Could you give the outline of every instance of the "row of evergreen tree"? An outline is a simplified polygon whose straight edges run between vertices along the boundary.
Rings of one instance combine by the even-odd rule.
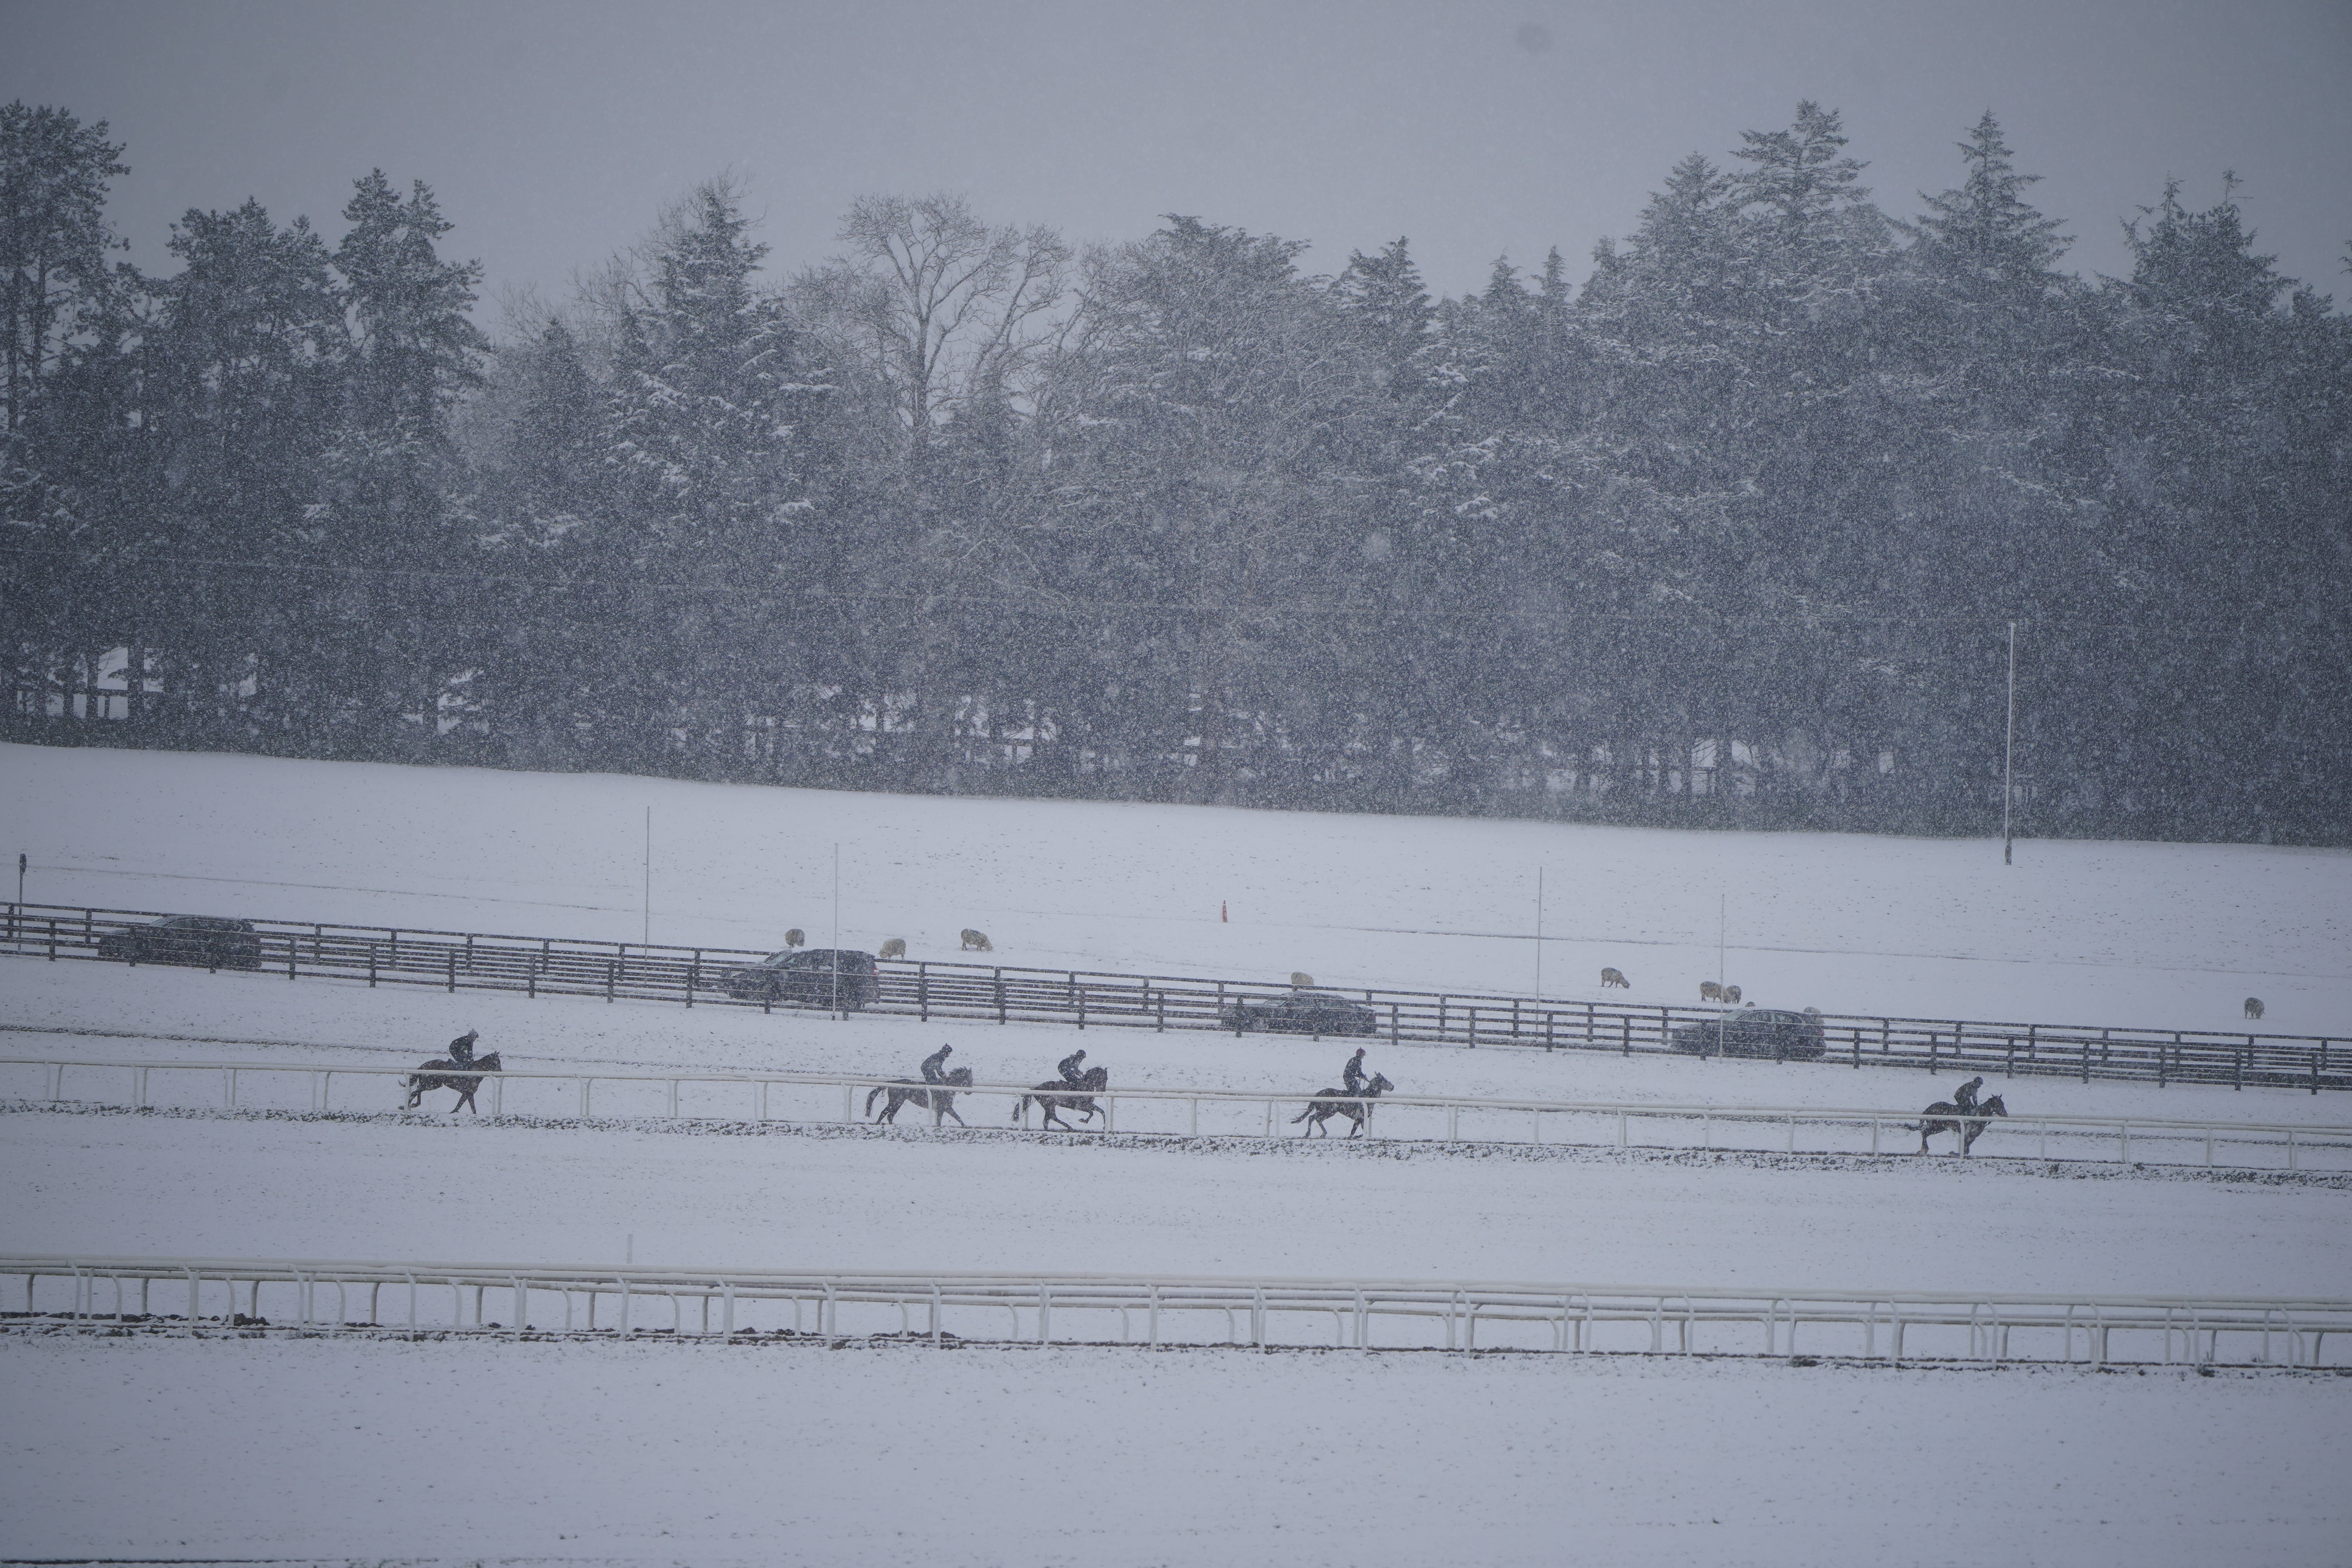
[[[2128,225],[2131,276],[2079,278],[1989,113],[1961,142],[1957,184],[1899,218],[1872,203],[1836,115],[1807,102],[1787,128],[1747,133],[1727,164],[1689,157],[1577,286],[1556,250],[1531,277],[1501,261],[1479,293],[1433,301],[1402,240],[1309,277],[1298,243],[1177,216],[1143,240],[1080,252],[1050,230],[992,226],[955,197],[862,199],[840,223],[836,260],[777,279],[727,183],[699,188],[558,308],[522,312],[495,342],[474,323],[478,268],[444,257],[447,222],[426,186],[358,180],[337,241],[247,204],[176,224],[168,277],[131,268],[103,211],[124,150],[62,110],[1,110],[0,601],[15,739],[655,773],[821,785],[1933,832],[1982,831],[2000,820],[2015,647],[2014,805],[2029,833],[2344,842],[2352,821],[2352,743],[2340,722],[2352,647],[2352,321],[2260,256],[2233,201],[2190,211],[2169,187]]]

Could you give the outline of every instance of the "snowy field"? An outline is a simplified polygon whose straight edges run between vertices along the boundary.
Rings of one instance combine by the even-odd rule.
[[[863,1563],[2344,1563],[2352,1511],[2335,1474],[2352,1414],[2342,1377],[1380,1353],[267,1341],[77,1340],[0,1335],[0,1555]],[[761,946],[789,923],[826,941],[833,842],[844,845],[844,942],[952,957],[957,926],[989,929],[1006,962],[1532,991],[1533,866],[1547,868],[1546,994],[1579,997],[1602,962],[1628,969],[1638,999],[1689,1000],[1713,970],[1716,893],[1732,895],[1731,977],[1765,1003],[2221,1028],[2252,991],[2284,1031],[2352,1034],[2346,954],[2352,857],[2317,852],[2139,845],[2024,845],[2011,872],[1984,843],[1738,836],[766,791],[623,780],[0,747],[0,779],[45,900],[633,939],[644,805],[656,807],[656,939]],[[0,1068],[0,1247],[16,1250],[796,1268],[998,1268],[1577,1279],[1630,1284],[2352,1296],[2352,1192],[2339,1177],[2282,1181],[1957,1160],[1790,1163],[1590,1150],[1059,1139],[649,1121],[658,1090],[599,1089],[600,1122],[576,1126],[31,1109],[37,1076]],[[615,1005],[0,959],[0,1057],[411,1065],[469,1026],[512,1068],[746,1068],[903,1074],[944,1040],[982,1081],[1035,1082],[1080,1043],[1120,1086],[1307,1090],[1335,1080],[1347,1048],[1329,1042]],[[1410,1093],[1916,1110],[1952,1081],[1895,1069],[1373,1045],[1373,1064]],[[2345,1096],[2030,1079],[1987,1084],[2020,1111],[2352,1122]],[[337,1107],[383,1110],[389,1084],[350,1079]],[[303,1103],[292,1079],[241,1089],[247,1105]],[[216,1105],[216,1081],[161,1097]]]
[[[896,935],[915,957],[955,957],[961,928],[988,931],[1003,963],[1276,980],[1302,969],[1327,984],[1533,993],[1537,869],[1545,871],[1544,994],[1592,998],[1603,964],[1632,978],[1620,1001],[1696,1003],[1699,980],[1716,978],[1719,917],[1727,948],[1724,976],[1759,1005],[1865,1014],[2222,1030],[2239,1027],[2247,994],[2266,1000],[2266,1028],[2287,1034],[2352,1033],[2352,852],[2252,847],[2023,841],[2011,868],[1988,841],[1599,828],[1523,823],[809,792],[617,777],[328,763],[216,755],[0,746],[0,800],[35,867],[26,895],[37,901],[632,941],[640,931],[646,808],[653,815],[652,933],[656,942],[766,948],[795,926],[831,944],[834,847],[841,848],[841,944],[873,949]]]
[[[0,1515],[17,1554],[341,1559],[353,1551],[469,1563],[557,1558],[677,1563],[1054,1565],[1559,1563],[2341,1564],[2347,1538],[2339,1460],[2352,1419],[2343,1384],[2265,1375],[2012,1371],[1997,1374],[1717,1362],[1661,1365],[1531,1357],[970,1350],[536,1344],[486,1350],[436,1343],[124,1342],[91,1348],[52,1339],[0,1341],[13,1416],[0,1430]]]

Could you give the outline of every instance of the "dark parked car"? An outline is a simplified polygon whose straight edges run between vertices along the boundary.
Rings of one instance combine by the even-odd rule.
[[[261,964],[261,941],[250,921],[175,914],[151,924],[110,932],[98,939],[99,957],[132,963],[171,963],[220,969],[256,970]]]
[[[1378,1032],[1380,1015],[1371,1006],[1332,993],[1299,989],[1279,997],[1241,997],[1228,1004],[1222,1016],[1224,1026],[1238,1032],[1264,1031],[1339,1036],[1372,1036]]]
[[[847,1010],[860,1010],[878,997],[878,980],[874,955],[852,950],[801,949],[774,952],[757,964],[732,968],[720,980],[729,994],[742,1000],[782,1002],[817,1007],[839,1005]]]
[[[1825,1035],[1819,1017],[1777,1010],[1748,1008],[1726,1011],[1718,1019],[1685,1026],[1673,1031],[1669,1039],[1673,1049],[1684,1053],[1780,1059],[1816,1059],[1825,1053]]]

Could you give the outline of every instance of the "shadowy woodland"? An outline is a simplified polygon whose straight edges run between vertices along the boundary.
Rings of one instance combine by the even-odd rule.
[[[2016,623],[2016,809],[2024,833],[2342,843],[2352,837],[2352,321],[2273,268],[2232,202],[2192,211],[2168,189],[2130,219],[2131,276],[2080,278],[1990,114],[1958,142],[1950,188],[1894,210],[1873,203],[1836,115],[1809,103],[1719,160],[1688,157],[1579,282],[1557,253],[1459,300],[1431,300],[1403,239],[1308,277],[1298,243],[1181,216],[1134,242],[1079,252],[1049,229],[994,227],[955,197],[862,199],[837,225],[838,258],[796,277],[775,277],[727,183],[697,189],[570,300],[486,331],[430,189],[359,179],[335,237],[247,205],[176,224],[168,277],[134,271],[103,213],[124,150],[62,110],[1,110],[0,593],[9,739],[734,779],[792,784],[1680,824],[1976,834],[2000,821],[2010,626]]]

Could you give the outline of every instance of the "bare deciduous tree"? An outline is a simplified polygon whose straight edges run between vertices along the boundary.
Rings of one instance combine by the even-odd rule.
[[[957,195],[935,195],[915,198],[872,195],[853,202],[837,236],[846,251],[796,279],[793,295],[809,325],[830,342],[838,365],[856,372],[893,412],[905,440],[904,465],[909,479],[920,474],[939,430],[984,399],[1018,399],[1028,364],[1051,331],[1051,313],[1063,299],[1070,247],[1049,227],[991,227]]]

